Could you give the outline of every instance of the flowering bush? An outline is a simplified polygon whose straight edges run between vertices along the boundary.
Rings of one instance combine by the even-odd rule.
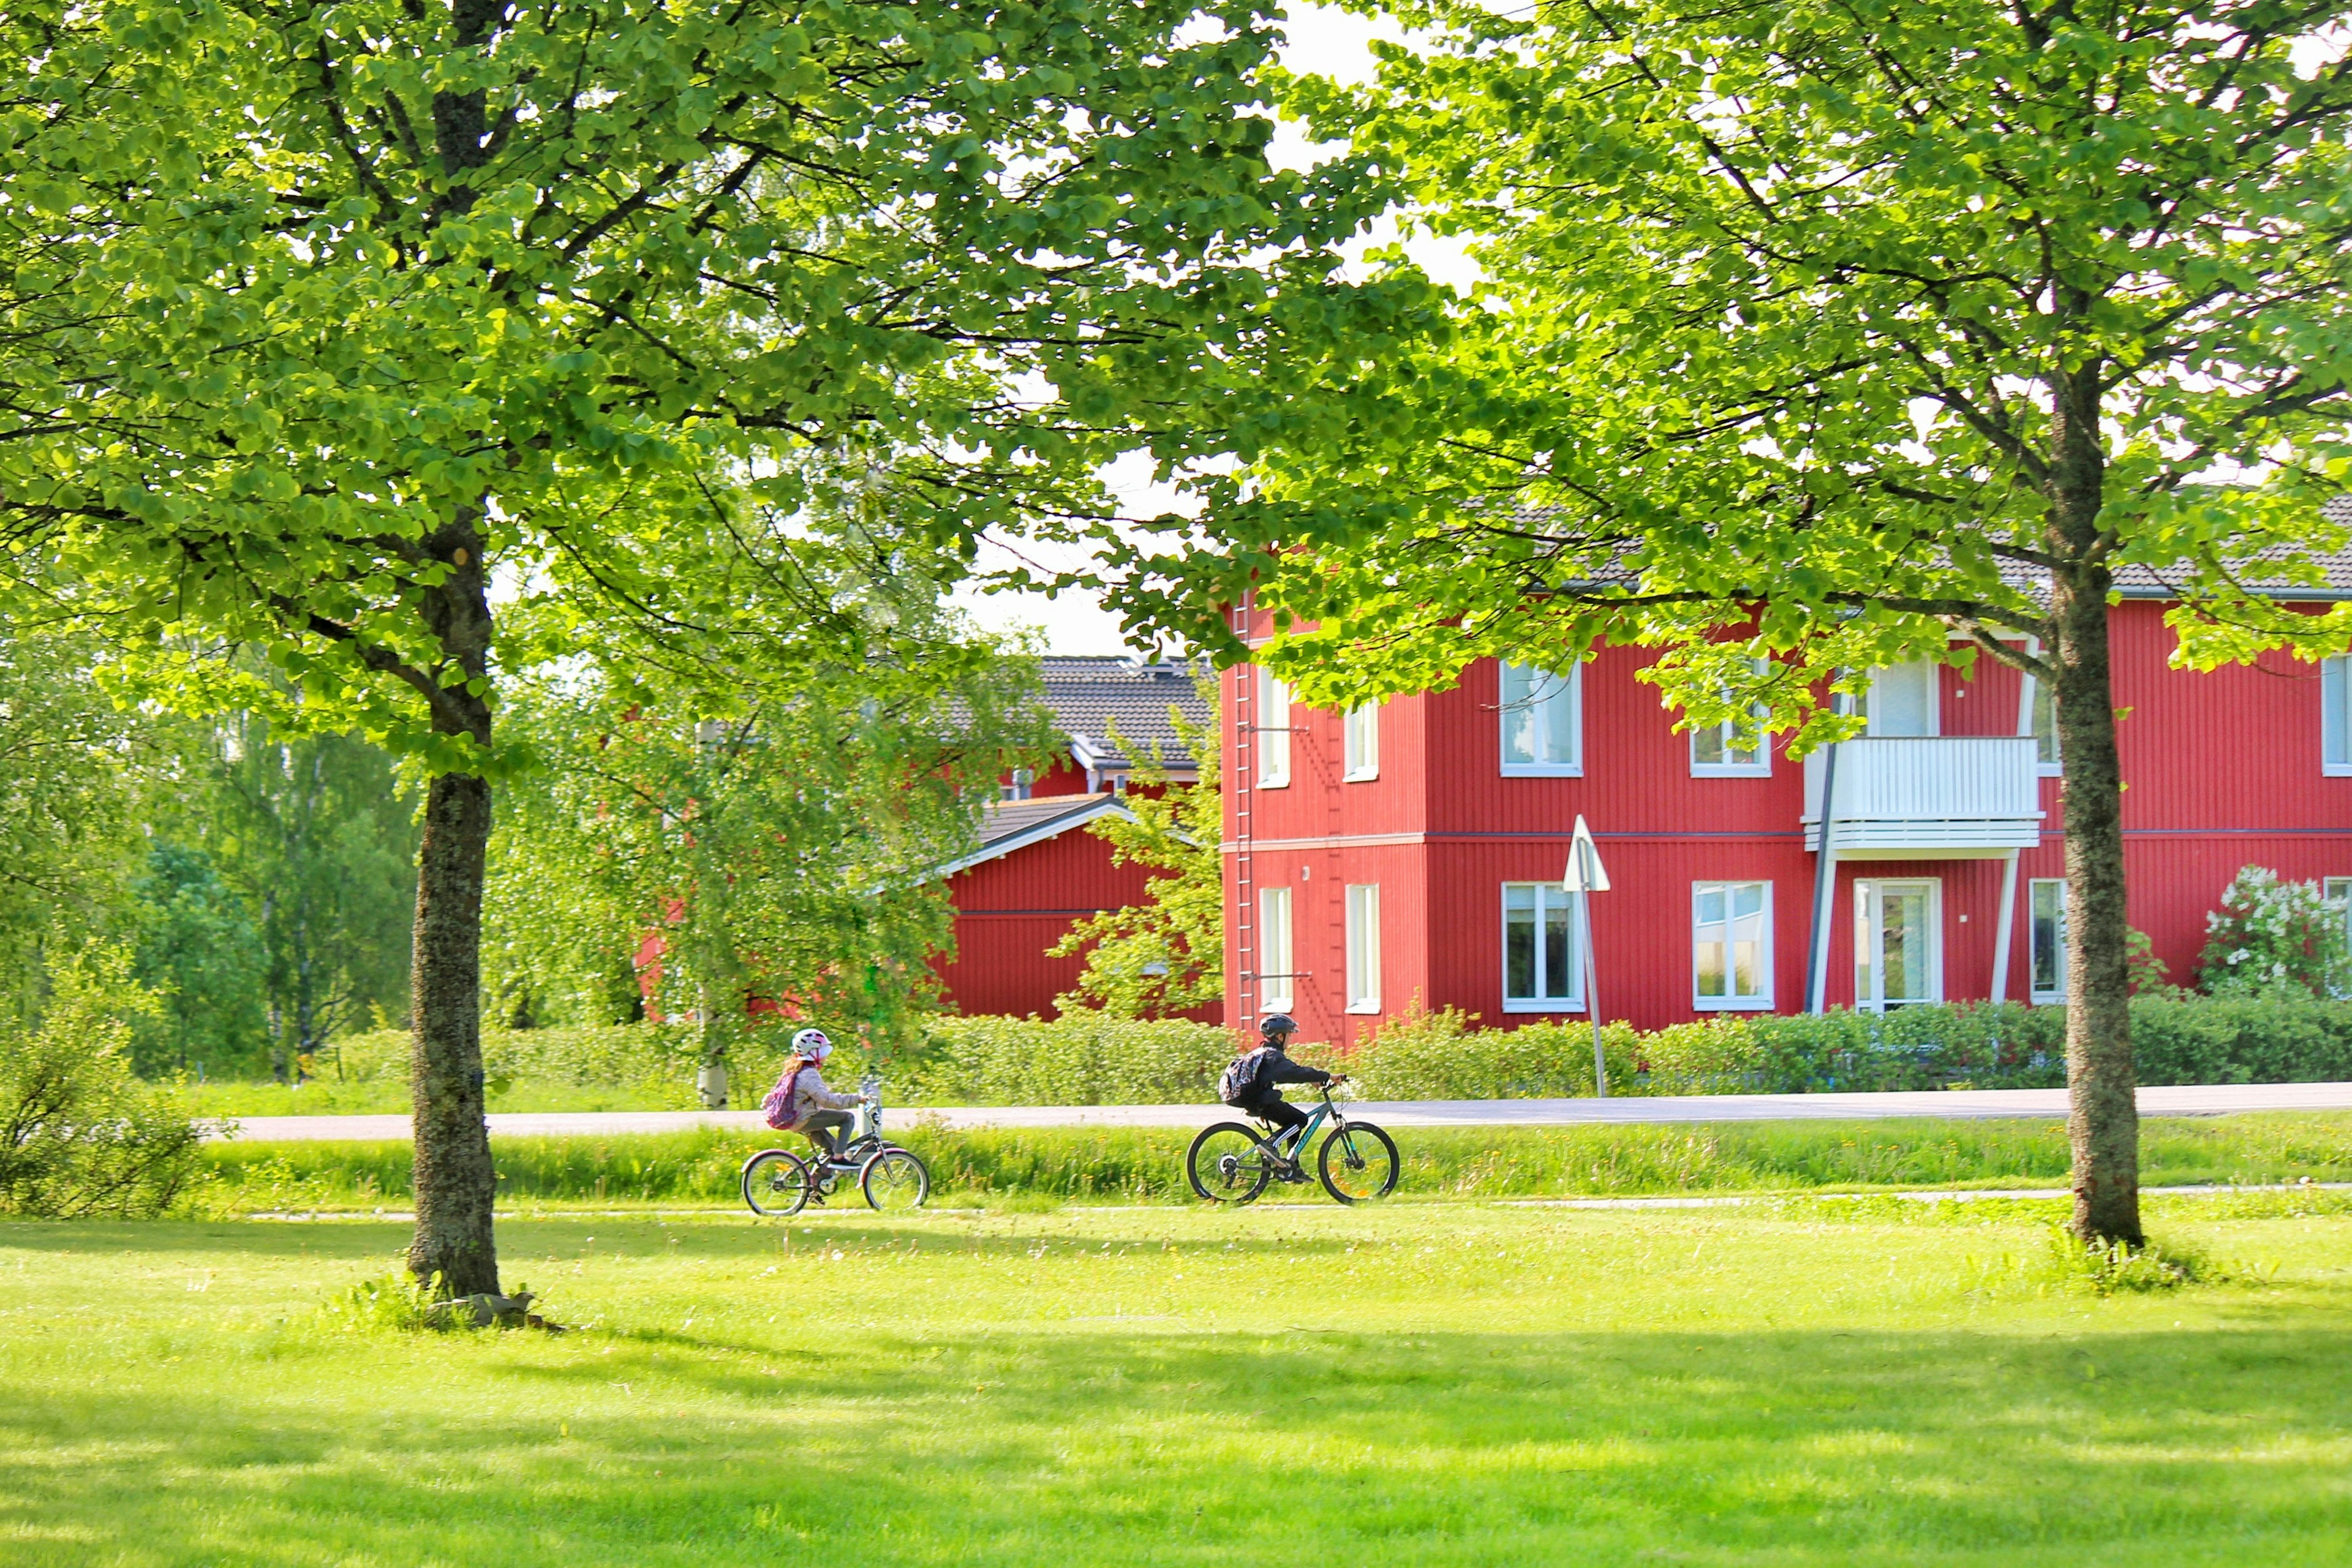
[[[2247,865],[2222,892],[2221,907],[2208,916],[2208,939],[2200,976],[2203,989],[2214,995],[2252,995],[2283,991],[2317,996],[2343,995],[2352,985],[2352,952],[2347,952],[2345,902],[2328,900],[2315,882],[2283,882],[2273,869]]]

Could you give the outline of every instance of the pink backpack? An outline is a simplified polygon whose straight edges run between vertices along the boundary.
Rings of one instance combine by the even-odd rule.
[[[771,1130],[793,1131],[799,1120],[794,1108],[794,1098],[797,1079],[803,1070],[811,1065],[806,1058],[795,1055],[789,1059],[780,1079],[763,1099],[761,1108],[765,1123]]]

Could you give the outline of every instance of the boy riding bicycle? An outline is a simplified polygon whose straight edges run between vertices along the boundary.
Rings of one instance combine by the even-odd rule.
[[[1235,1059],[1226,1069],[1219,1084],[1222,1102],[1277,1127],[1271,1145],[1288,1158],[1292,1169],[1287,1179],[1305,1180],[1298,1169],[1297,1151],[1291,1141],[1309,1118],[1281,1097],[1280,1085],[1286,1083],[1328,1085],[1345,1081],[1345,1077],[1293,1061],[1286,1056],[1288,1041],[1299,1026],[1286,1014],[1272,1013],[1260,1021],[1261,1045]]]

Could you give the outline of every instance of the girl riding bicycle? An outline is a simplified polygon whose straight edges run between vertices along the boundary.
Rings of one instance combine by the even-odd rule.
[[[798,1031],[792,1042],[793,1054],[786,1062],[780,1079],[762,1104],[769,1127],[803,1133],[827,1162],[839,1156],[839,1135],[856,1127],[854,1112],[863,1102],[858,1097],[834,1094],[824,1084],[819,1068],[835,1048],[823,1030],[812,1027]]]

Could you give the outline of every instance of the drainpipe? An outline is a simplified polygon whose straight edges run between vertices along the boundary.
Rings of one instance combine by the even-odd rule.
[[[1826,990],[1832,909],[1835,880],[1835,857],[1832,837],[1837,762],[1843,742],[1830,744],[1824,757],[1822,791],[1819,815],[1819,855],[1811,914],[1811,926],[1806,992],[1806,1011],[1817,1016],[1826,1012]]]

